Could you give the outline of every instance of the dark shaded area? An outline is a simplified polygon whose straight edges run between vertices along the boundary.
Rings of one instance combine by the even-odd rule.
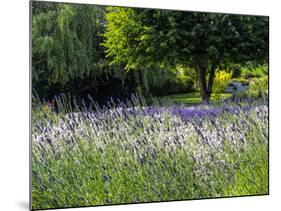
[[[64,96],[73,96],[70,98],[76,99],[78,104],[82,102],[83,99],[87,106],[90,102],[88,96],[93,96],[95,102],[101,105],[106,104],[111,98],[114,100],[125,100],[131,97],[132,93],[134,93],[136,89],[136,84],[134,81],[134,79],[128,78],[123,82],[118,78],[112,77],[102,82],[97,86],[92,86],[87,80],[71,81],[62,87],[60,84],[55,84],[51,86],[45,81],[38,85],[38,89],[35,85],[34,89],[39,97],[45,101],[50,102],[57,96],[63,94],[67,94]]]

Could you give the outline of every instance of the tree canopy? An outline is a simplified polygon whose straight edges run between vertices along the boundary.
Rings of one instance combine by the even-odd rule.
[[[194,81],[199,86],[202,99],[208,101],[211,95],[215,71],[220,67],[229,67],[246,64],[250,61],[254,63],[267,63],[268,53],[268,18],[260,16],[250,16],[165,10],[132,8],[112,7],[91,5],[42,2],[34,1],[32,5],[32,85],[39,95],[47,98],[61,92],[70,92],[77,96],[91,94],[101,98],[108,96],[124,97],[136,92],[140,94],[150,94],[163,95],[194,90]]]
[[[47,3],[33,2],[32,35],[32,58],[33,56],[32,68],[33,84],[42,87],[42,82],[46,81],[49,84],[56,84],[59,86],[63,86],[69,82],[74,80],[78,81],[85,78],[89,78],[94,81],[101,75],[105,62],[104,50],[100,44],[103,40],[102,33],[105,25],[103,15],[104,11],[103,7],[90,7],[86,5],[76,5]]]
[[[136,69],[144,66],[149,67],[156,63],[168,65],[172,66],[178,64],[184,65],[196,69],[200,86],[200,92],[203,100],[209,100],[212,89],[213,80],[215,71],[218,65],[237,62],[242,63],[248,61],[256,61],[263,62],[267,60],[268,54],[268,17],[205,13],[164,10],[127,8],[110,7],[106,16],[107,23],[105,36],[106,38],[105,45],[107,49],[107,56],[112,59],[111,64],[124,63],[127,70]]]

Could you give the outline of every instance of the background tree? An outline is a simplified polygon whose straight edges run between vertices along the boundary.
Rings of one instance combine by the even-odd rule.
[[[45,2],[33,2],[32,35],[32,75],[33,87],[42,92],[46,89],[50,90],[50,86],[54,89],[73,92],[82,91],[88,88],[99,85],[103,76],[111,71],[108,67],[104,52],[104,47],[99,44],[103,42],[104,25],[104,7],[95,6],[64,4]]]
[[[107,56],[112,59],[111,64],[124,64],[127,71],[156,65],[174,66],[178,64],[194,68],[196,71],[200,88],[200,94],[203,101],[209,101],[212,91],[213,82],[216,69],[220,65],[230,63],[242,63],[248,61],[266,62],[268,55],[268,18],[264,17],[222,14],[204,13],[173,11],[165,10],[139,9],[110,7],[106,16],[107,21],[104,46],[107,48]]]

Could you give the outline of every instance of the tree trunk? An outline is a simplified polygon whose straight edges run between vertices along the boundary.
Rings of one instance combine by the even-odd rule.
[[[210,72],[208,80],[208,85],[207,90],[208,98],[210,99],[211,97],[213,84],[214,80],[216,65],[213,63],[211,66]]]
[[[199,64],[197,68],[197,72],[198,78],[200,89],[200,95],[203,102],[208,103],[209,103],[210,97],[209,98],[208,93],[206,79],[206,67],[201,64]]]

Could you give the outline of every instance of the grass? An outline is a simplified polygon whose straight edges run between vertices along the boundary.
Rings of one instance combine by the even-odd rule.
[[[164,96],[159,97],[155,97],[158,101],[162,101],[166,99],[168,99],[172,101],[172,103],[177,104],[193,105],[200,104],[202,101],[199,92],[191,92],[193,93],[188,93],[176,94]],[[215,102],[222,99],[226,99],[232,96],[232,94],[228,93],[223,93],[219,94],[213,94],[212,93],[211,102]],[[148,99],[149,104],[152,104],[152,101]]]
[[[70,207],[142,202],[190,199],[261,194],[268,194],[268,117],[267,104],[263,102],[256,102],[245,109],[234,102],[222,105],[194,106],[192,111],[211,109],[218,111],[217,115],[196,116],[187,119],[177,113],[173,113],[170,107],[157,107],[149,113],[139,99],[134,99],[129,106],[112,105],[108,108],[85,111],[75,112],[68,115],[63,112],[56,113],[44,105],[32,110],[36,115],[34,121],[32,153],[32,209],[38,209]],[[220,110],[226,107],[235,109],[231,112]],[[184,107],[177,106],[185,112],[192,112]],[[40,121],[47,118],[46,124],[40,125]]]

